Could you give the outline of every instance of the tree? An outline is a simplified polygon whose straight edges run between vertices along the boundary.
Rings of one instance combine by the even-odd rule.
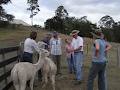
[[[0,5],[9,3],[10,2],[12,1],[10,0],[0,0]]]
[[[114,31],[113,27],[115,23],[114,19],[110,16],[108,15],[103,16],[99,21],[98,24],[99,28],[101,28],[106,37],[109,41],[115,41],[115,36],[113,32],[114,32],[113,29]]]
[[[29,9],[28,7],[27,10],[29,10],[31,12],[30,16],[31,20],[31,24],[33,27],[33,17],[38,14],[39,10],[40,11],[38,3],[38,0],[28,0]]]
[[[105,28],[109,28],[108,29],[113,27],[113,25],[115,22],[111,16],[107,15],[105,16],[104,16],[100,19],[98,23],[99,25],[99,27]]]
[[[0,0],[0,20],[3,21],[12,21],[14,18],[14,16],[10,14],[7,14],[5,11],[5,9],[3,9],[2,5],[7,4],[12,1],[8,0]]]
[[[60,17],[58,18],[64,19],[68,16],[68,12],[67,11],[64,7],[65,6],[59,6],[55,12],[55,16]]]

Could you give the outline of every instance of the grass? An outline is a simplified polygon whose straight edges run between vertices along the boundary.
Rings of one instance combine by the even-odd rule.
[[[56,87],[57,89],[55,90],[86,90],[86,86],[88,75],[89,70],[91,63],[91,49],[93,41],[93,40],[88,38],[84,38],[84,42],[85,46],[84,48],[85,52],[84,65],[84,80],[82,85],[76,86],[73,85],[74,80],[73,80],[75,76],[73,75],[68,74],[66,61],[65,57],[65,53],[63,52],[62,61],[61,60],[62,64],[62,71],[63,75],[61,77],[57,77],[56,83],[57,83]],[[119,45],[120,47],[120,44],[112,43],[110,44],[112,44],[112,48],[108,54],[108,59],[109,61],[107,67],[108,84],[108,90],[120,90],[120,68],[117,67],[117,49]],[[5,47],[13,46],[15,45],[19,45],[19,42],[25,40],[25,38],[29,36],[30,30],[26,30],[22,29],[16,30],[0,29],[0,48]],[[37,41],[41,40],[44,37],[46,33],[48,33],[47,31],[41,30],[36,31],[38,32],[38,36]],[[38,86],[34,88],[36,89],[34,90],[39,90],[39,89],[41,86],[40,82],[38,82]],[[96,79],[94,87],[94,90],[97,90],[97,79]],[[47,85],[49,86],[44,89],[41,90],[51,90],[51,85]],[[62,35],[59,36],[64,40],[67,37],[69,36],[66,36],[62,34]],[[63,50],[64,52],[64,47],[63,45]]]

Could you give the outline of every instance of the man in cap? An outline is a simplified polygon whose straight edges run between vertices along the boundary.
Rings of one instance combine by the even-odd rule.
[[[57,66],[57,75],[60,74],[61,74],[61,62],[60,64],[61,60],[62,51],[61,46],[62,44],[61,39],[58,35],[58,32],[54,31],[53,34],[53,36],[50,41],[50,49],[53,60]]]
[[[83,62],[83,38],[79,36],[78,35],[79,31],[78,30],[74,30],[71,32],[72,38],[73,36],[72,42],[73,43],[71,43],[74,49],[73,52],[74,50],[74,58],[75,70],[76,78],[77,82],[74,84],[81,84],[83,74],[82,70]]]

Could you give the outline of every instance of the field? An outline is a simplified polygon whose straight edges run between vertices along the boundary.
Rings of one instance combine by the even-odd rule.
[[[75,80],[74,79],[75,76],[71,74],[68,73],[67,67],[67,63],[65,59],[65,54],[63,54],[61,62],[62,66],[62,75],[57,77],[56,78],[56,90],[86,90],[86,85],[88,76],[88,72],[90,67],[91,61],[91,48],[93,40],[88,38],[84,38],[85,44],[84,51],[85,49],[84,58],[84,68],[83,66],[84,72],[84,79],[82,84],[80,85],[74,85]],[[120,47],[120,44],[112,43],[110,44],[112,44],[112,48],[108,54],[108,59],[107,72],[108,86],[108,90],[120,90],[120,68],[118,68],[117,63],[117,49],[119,45]],[[18,29],[20,30],[15,30],[9,29],[11,30],[5,29],[0,29],[0,48],[13,46],[18,45],[19,45],[20,42],[25,40],[25,38],[29,36],[30,30]],[[41,88],[41,83],[36,80],[36,85],[34,90],[52,90],[51,87],[50,83],[46,88],[42,89]],[[45,35],[47,33],[48,33],[47,31],[43,30],[37,30],[38,34],[38,36],[37,41],[41,40]],[[94,90],[97,90],[97,78],[95,81]],[[68,36],[62,35],[59,36],[63,39],[63,42],[64,40],[64,38]],[[64,50],[64,41],[63,43],[63,53],[65,52]],[[29,90],[29,88],[27,89]],[[11,90],[13,90],[12,88]]]

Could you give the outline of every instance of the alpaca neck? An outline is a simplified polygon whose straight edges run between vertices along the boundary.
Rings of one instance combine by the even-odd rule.
[[[37,71],[43,66],[44,62],[44,56],[43,58],[40,54],[39,57],[39,58],[37,63],[35,64],[34,64],[36,68],[36,72]]]

